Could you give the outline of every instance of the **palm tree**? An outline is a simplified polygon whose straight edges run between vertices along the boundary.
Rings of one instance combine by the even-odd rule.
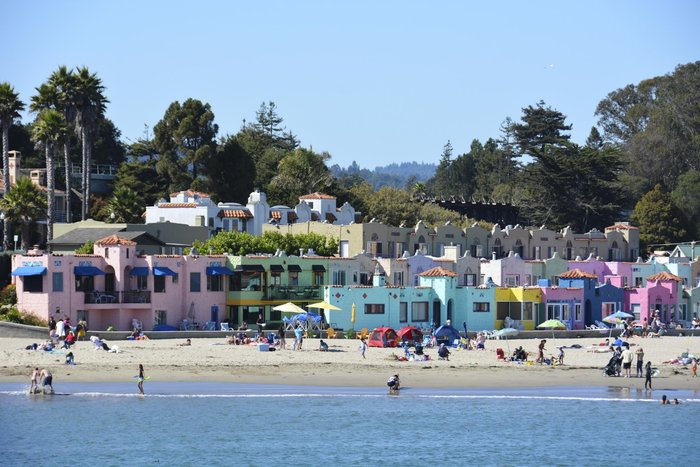
[[[142,197],[134,191],[127,187],[119,187],[114,192],[113,196],[108,202],[106,208],[110,215],[110,222],[131,223],[142,223],[142,215],[144,210]],[[111,214],[114,214],[114,218],[111,218]]]
[[[29,245],[29,235],[31,223],[35,220],[45,216],[47,204],[45,197],[34,183],[27,177],[23,177],[17,180],[12,190],[3,197],[0,201],[0,209],[11,222],[21,223],[21,247],[26,251]]]
[[[30,106],[30,110],[38,112],[44,109],[51,108],[55,109],[62,113],[65,121],[68,125],[72,125],[75,119],[76,114],[75,105],[75,76],[72,70],[68,70],[66,66],[61,66],[51,74],[46,83],[37,88],[37,94],[32,97],[32,102]],[[70,203],[71,183],[70,177],[71,173],[70,142],[70,138],[66,137],[63,142],[66,195],[65,200],[66,223],[71,223],[71,207]]]
[[[52,240],[53,236],[55,185],[54,180],[55,176],[53,159],[55,146],[64,141],[67,137],[68,131],[67,126],[62,114],[54,109],[44,109],[39,114],[32,130],[32,137],[36,144],[44,147],[46,156],[47,186],[47,241]]]
[[[103,116],[108,101],[103,94],[104,87],[95,73],[90,73],[87,67],[76,69],[74,85],[74,99],[76,115],[76,132],[81,139],[82,147],[82,189],[83,201],[81,210],[82,220],[87,218],[89,211],[90,183],[90,170],[92,150],[92,145],[99,126],[99,121]]]
[[[13,121],[20,117],[20,112],[24,109],[24,105],[19,99],[19,95],[9,83],[5,82],[0,83],[0,122],[2,129],[2,150],[3,176],[5,195],[7,196],[10,190],[9,163],[9,129]],[[3,248],[6,252],[10,247],[11,223],[9,217],[6,215],[4,222]]]

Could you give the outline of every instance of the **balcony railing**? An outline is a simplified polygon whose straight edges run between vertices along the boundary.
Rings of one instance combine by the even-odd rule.
[[[122,303],[151,303],[151,291],[125,291],[121,292],[122,298]]]
[[[119,303],[119,292],[113,291],[94,291],[90,292],[84,292],[84,304],[104,304]]]
[[[322,299],[322,287],[318,286],[284,286],[275,285],[271,286],[268,286],[263,298],[273,300],[302,300],[311,299],[318,300]]]

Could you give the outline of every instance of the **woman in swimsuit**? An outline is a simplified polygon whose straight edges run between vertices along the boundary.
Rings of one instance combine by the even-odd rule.
[[[138,380],[138,388],[141,395],[145,394],[144,393],[143,386],[144,377],[145,378],[143,365],[139,363],[139,372],[137,382]]]

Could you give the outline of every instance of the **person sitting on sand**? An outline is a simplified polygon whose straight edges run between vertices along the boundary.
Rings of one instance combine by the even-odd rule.
[[[320,340],[320,344],[319,351],[327,352],[328,350],[328,344],[322,340]]]
[[[179,346],[191,346],[191,339],[189,338],[187,338],[185,342],[177,344]]]
[[[71,365],[75,365],[74,358],[74,354],[71,352],[69,352],[66,356],[65,364]]]
[[[479,350],[485,350],[485,339],[486,339],[484,334],[480,332],[477,337],[476,340],[476,349]]]
[[[444,343],[443,342],[438,350],[438,353],[439,359],[445,360],[449,361],[449,357],[450,353],[448,348],[446,347]]]
[[[76,337],[73,331],[69,331],[68,334],[65,339],[63,344],[62,349],[70,349],[71,346],[75,343],[76,339]]]

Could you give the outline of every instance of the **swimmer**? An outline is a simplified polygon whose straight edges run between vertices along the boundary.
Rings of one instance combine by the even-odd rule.
[[[673,403],[675,405],[679,405],[680,403],[680,401],[676,398],[674,398]]]
[[[661,401],[660,401],[662,405],[665,405],[670,404],[670,401],[668,400],[666,394],[662,395]]]

